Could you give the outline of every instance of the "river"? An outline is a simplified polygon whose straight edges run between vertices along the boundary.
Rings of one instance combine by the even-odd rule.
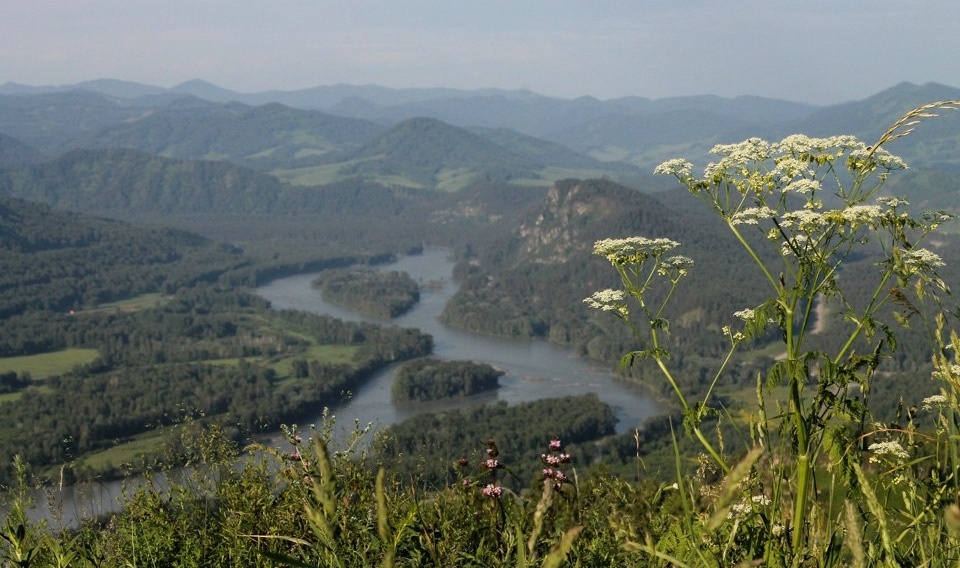
[[[618,419],[617,428],[621,432],[640,427],[645,420],[659,413],[659,408],[644,388],[617,381],[609,368],[579,357],[558,346],[542,340],[507,339],[462,332],[444,325],[438,320],[447,302],[458,290],[452,279],[453,264],[443,249],[427,249],[423,254],[404,257],[379,269],[404,271],[421,283],[421,299],[410,311],[388,322],[364,318],[355,312],[326,302],[310,284],[317,274],[306,274],[280,279],[258,288],[256,292],[278,309],[288,308],[329,315],[349,321],[362,321],[420,329],[434,337],[434,356],[442,359],[484,362],[505,372],[496,391],[454,401],[394,405],[391,400],[390,389],[397,365],[392,365],[373,375],[365,385],[356,391],[347,403],[334,410],[340,428],[351,428],[356,420],[362,425],[371,423],[376,427],[389,425],[418,413],[501,400],[510,404],[547,398],[594,393],[612,407]]]
[[[617,429],[620,433],[640,427],[646,419],[659,414],[658,406],[643,388],[617,381],[609,368],[575,356],[568,351],[542,340],[506,339],[467,333],[444,326],[438,318],[457,288],[451,277],[453,265],[443,249],[429,249],[422,254],[404,257],[379,269],[404,271],[422,284],[420,301],[405,314],[388,322],[364,318],[352,311],[325,302],[311,284],[317,273],[300,275],[276,280],[255,290],[277,309],[289,308],[330,315],[341,319],[416,328],[434,336],[434,357],[446,359],[485,362],[505,372],[496,391],[452,401],[395,405],[391,402],[390,388],[397,365],[391,365],[376,373],[343,404],[332,409],[337,421],[337,432],[341,437],[352,430],[355,423],[384,427],[419,413],[502,400],[510,404],[547,398],[594,393],[612,407],[618,420]],[[75,526],[79,519],[115,512],[123,490],[137,484],[140,478],[100,483],[86,483],[34,492],[32,518],[46,518],[55,525]],[[316,419],[306,421],[320,424],[323,410],[318,408]],[[270,437],[270,444],[283,445],[280,437]]]

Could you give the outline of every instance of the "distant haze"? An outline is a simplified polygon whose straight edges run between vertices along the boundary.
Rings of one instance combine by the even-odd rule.
[[[485,0],[477,3],[442,0],[371,1],[285,0],[167,0],[163,2],[34,0],[6,2],[0,25],[0,82],[58,86],[106,77],[169,87],[198,77],[235,91],[291,90],[338,83],[375,84],[398,88],[427,87],[526,89],[566,99],[587,95],[603,99],[631,96],[658,98],[680,95],[713,94],[729,97],[744,94],[826,105],[861,98],[903,81],[960,85],[960,32],[960,3],[955,0],[804,0],[725,0],[611,0],[607,1]]]

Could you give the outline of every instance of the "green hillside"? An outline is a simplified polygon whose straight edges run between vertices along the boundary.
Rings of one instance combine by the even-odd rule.
[[[13,137],[49,155],[55,155],[67,149],[77,140],[112,125],[147,114],[150,108],[124,100],[115,99],[86,91],[76,90],[66,92],[25,95],[0,95],[0,132]]]
[[[323,112],[292,109],[276,103],[255,107],[234,103],[221,105],[205,105],[188,108],[176,103],[146,116],[107,128],[84,140],[82,144],[86,147],[111,148],[132,148],[171,158],[224,160],[262,170],[306,167],[329,159],[328,155],[356,148],[383,131],[384,127],[363,120],[337,117]]]
[[[223,162],[172,160],[133,150],[77,150],[66,153],[54,161],[27,168],[5,171],[0,177],[0,193],[44,202],[61,209],[122,216],[140,212],[157,214],[206,212],[215,211],[221,214],[272,211],[285,186],[274,178]]]
[[[38,150],[11,137],[4,134],[0,133],[0,168],[13,167],[31,164],[41,161],[42,155]]]
[[[427,187],[437,186],[458,189],[476,180],[505,180],[534,177],[542,165],[523,159],[485,138],[434,119],[414,118],[400,123],[350,155],[349,162],[340,167],[340,175],[363,175],[398,180],[402,184]]]
[[[0,196],[0,263],[4,268],[0,276],[0,318],[39,310],[64,313],[148,293],[170,293],[181,287],[204,281],[215,281],[218,275],[248,263],[237,249],[220,245],[194,235],[169,229],[144,229],[105,219],[83,218],[76,214],[52,210],[47,206]]]

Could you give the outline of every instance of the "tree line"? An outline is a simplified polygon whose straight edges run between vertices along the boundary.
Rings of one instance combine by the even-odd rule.
[[[393,401],[398,402],[425,401],[468,396],[495,389],[499,386],[499,379],[504,373],[488,364],[469,361],[447,361],[431,358],[425,358],[408,362],[402,365],[395,374],[391,390]]]

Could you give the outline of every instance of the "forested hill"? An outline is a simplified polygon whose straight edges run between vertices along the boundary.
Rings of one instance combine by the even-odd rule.
[[[295,109],[275,103],[254,107],[236,103],[224,105],[205,104],[188,106],[181,103],[162,108],[142,118],[111,126],[76,142],[78,146],[93,148],[133,148],[168,157],[184,159],[201,158],[223,160],[263,170],[301,167],[329,161],[328,154],[339,153],[358,148],[385,130],[384,126],[361,119],[339,117],[322,112]]]
[[[67,153],[53,162],[4,172],[0,177],[0,193],[43,202],[60,209],[118,215],[140,212],[163,214],[214,211],[226,214],[240,212],[271,211],[286,185],[274,178],[222,162],[171,160],[132,150],[78,150]]]
[[[342,167],[342,173],[347,175],[370,173],[382,176],[406,177],[408,181],[427,187],[442,185],[445,176],[468,175],[472,177],[480,176],[487,179],[506,179],[536,176],[542,165],[525,159],[478,135],[431,118],[413,118],[400,123],[370,142],[350,156],[350,164]]]
[[[215,281],[221,273],[241,266],[248,262],[236,248],[220,245],[183,231],[134,227],[124,223],[51,210],[48,206],[0,196],[0,264],[5,268],[0,274],[0,317],[4,318],[32,310],[68,311],[146,293],[168,293],[200,281]]]
[[[169,159],[134,150],[78,150],[69,152],[49,163],[0,171],[0,193],[45,203],[59,209],[120,217],[211,214],[226,216],[234,214],[263,215],[299,213],[340,212],[347,209],[392,212],[400,207],[395,192],[382,185],[353,180],[320,188],[291,186],[271,176],[225,162]]]
[[[34,163],[41,161],[42,157],[41,153],[36,149],[9,136],[0,133],[0,168],[15,166]]]
[[[357,177],[319,186],[290,185],[271,176],[225,162],[181,160],[159,157],[135,150],[74,150],[51,162],[0,171],[0,194],[45,203],[56,208],[141,222],[159,223],[179,227],[220,240],[233,242],[282,238],[287,240],[341,243],[349,247],[365,243],[377,251],[388,250],[399,252],[410,246],[427,242],[455,246],[466,242],[476,230],[484,232],[495,224],[502,233],[524,208],[542,197],[544,189],[489,182],[471,184],[456,192],[441,192],[423,188],[412,189],[386,185]]]
[[[677,253],[693,258],[698,265],[674,302],[679,312],[670,314],[678,336],[695,345],[698,353],[711,353],[718,349],[719,327],[713,325],[751,302],[751,292],[738,283],[744,273],[728,268],[745,263],[715,218],[695,208],[670,208],[656,198],[606,180],[568,180],[555,184],[539,209],[527,215],[516,229],[482,248],[476,259],[459,267],[464,283],[444,314],[448,322],[474,331],[519,336],[540,336],[576,347],[579,351],[605,361],[615,360],[632,345],[616,318],[596,318],[581,301],[597,290],[619,286],[615,274],[606,262],[592,254],[595,240],[633,236],[668,237],[683,244]]]

